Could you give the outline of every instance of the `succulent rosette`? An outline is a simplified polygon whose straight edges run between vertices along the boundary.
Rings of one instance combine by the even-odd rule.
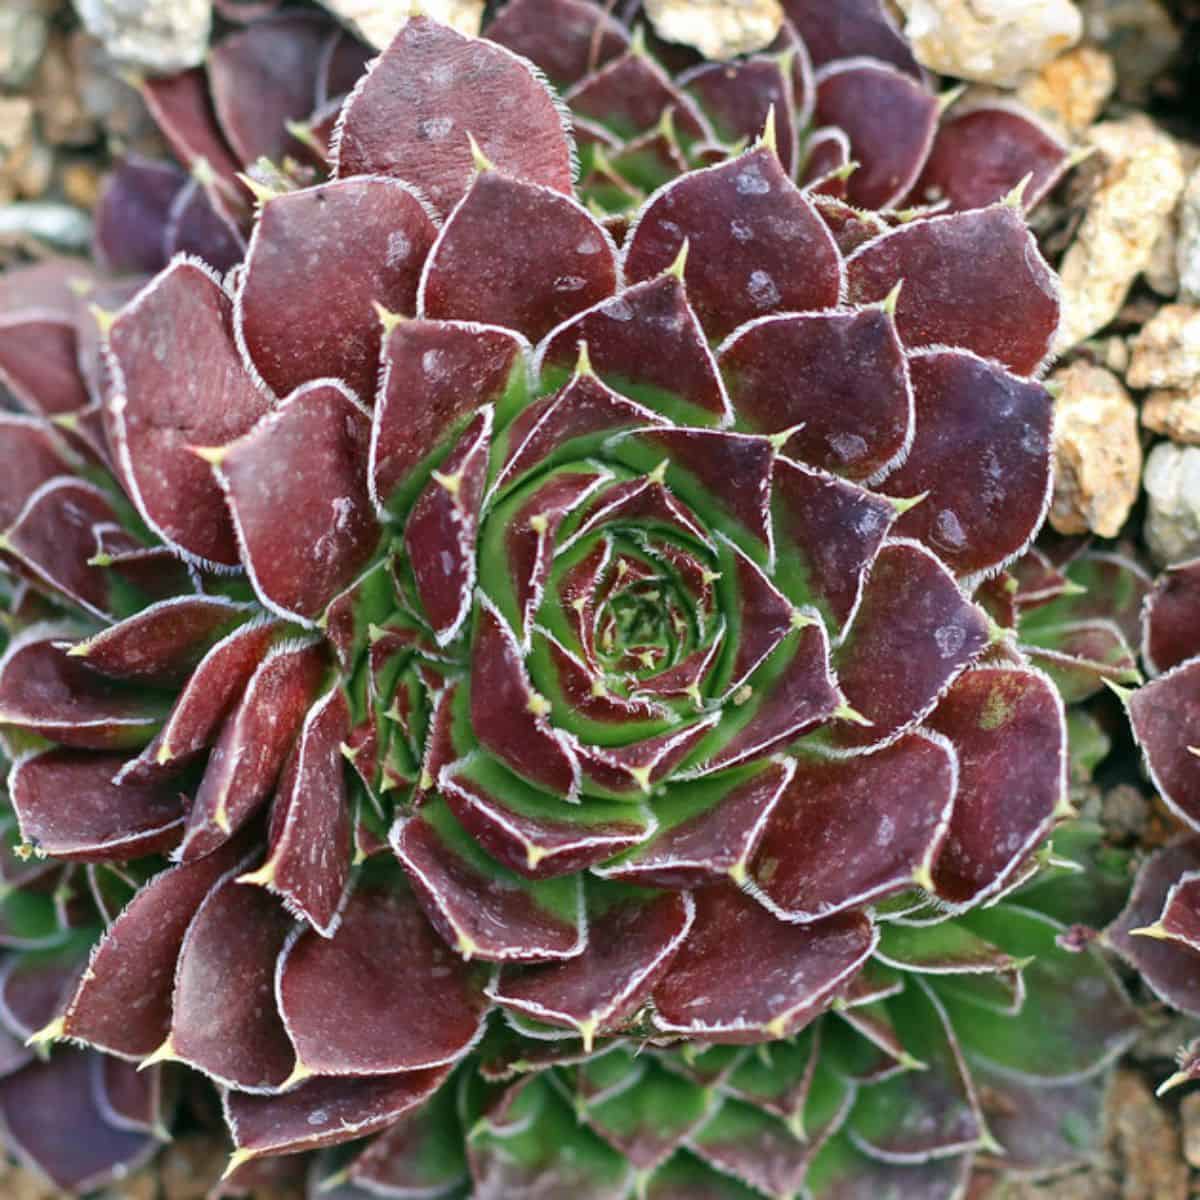
[[[7,279],[0,370],[27,415],[0,417],[10,471],[0,483],[0,560],[13,583],[0,700],[19,857],[76,881],[80,912],[50,916],[68,966],[34,1043],[72,1042],[138,1065],[187,1064],[220,1085],[239,1165],[382,1134],[350,1163],[320,1161],[347,1189],[387,1194],[740,1196],[955,1195],[980,1149],[1027,1169],[1078,1153],[1063,1129],[1093,1120],[1100,1069],[1130,1038],[1130,1012],[1100,958],[1059,946],[1063,914],[1036,889],[1049,835],[1067,811],[1063,696],[1031,658],[1091,672],[1080,696],[1123,668],[1108,645],[1068,636],[1096,616],[1058,565],[1028,550],[1049,500],[1051,399],[1038,380],[1058,321],[1057,293],[1014,196],[944,216],[886,220],[863,242],[791,177],[776,115],[755,144],[668,180],[615,233],[575,196],[570,123],[536,70],[509,49],[413,17],[352,90],[329,141],[330,181],[263,187],[244,261],[225,276],[183,254],[133,294],[56,263]],[[14,1145],[69,1185],[70,1130],[39,1120],[37,1145],[9,1129]],[[0,1108],[13,1107],[48,1065],[38,1060],[0,1079]],[[56,1046],[47,1063],[103,1060]]]

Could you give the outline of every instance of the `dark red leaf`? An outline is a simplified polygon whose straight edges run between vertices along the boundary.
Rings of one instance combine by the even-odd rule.
[[[319,617],[337,594],[354,582],[373,555],[382,535],[367,489],[366,467],[371,427],[370,415],[338,381],[318,382],[301,386],[284,404],[233,445],[214,451],[213,468],[228,501],[243,560],[256,591],[265,606],[307,625]],[[280,537],[280,521],[287,520],[288,537]]]
[[[447,215],[471,185],[473,169],[469,133],[491,163],[513,177],[570,194],[572,189],[572,147],[554,96],[521,59],[493,43],[464,36],[423,16],[409,19],[397,37],[358,84],[347,103],[334,149],[336,175],[381,174],[405,179],[426,195],[441,214]]]
[[[926,542],[956,573],[969,574],[994,568],[1023,551],[1042,523],[1050,493],[1052,398],[1041,385],[1015,376],[969,353],[948,350],[917,353],[909,359],[916,402],[916,434],[907,460],[887,479],[883,489],[895,497],[926,497],[900,518],[896,531]]]
[[[906,360],[892,319],[882,308],[871,307],[855,313],[832,312],[782,315],[744,326],[721,347],[719,361],[740,425],[768,435],[791,431],[783,451],[805,463],[861,481],[880,479],[902,458],[911,443],[913,428],[913,399]],[[797,378],[806,381],[802,389],[794,385]]]
[[[939,895],[953,902],[978,901],[1003,886],[1033,849],[1045,839],[1067,794],[1066,726],[1061,699],[1048,678],[1024,669],[985,668],[967,671],[955,681],[930,718],[930,726],[948,737],[959,759],[959,784],[948,836],[934,871]]]
[[[218,484],[193,448],[224,445],[245,433],[270,406],[266,397],[258,391],[242,366],[232,335],[232,304],[220,285],[200,266],[180,258],[154,280],[118,315],[109,332],[113,381],[107,409],[111,436],[126,487],[147,523],[168,542],[178,545],[186,554],[224,565],[238,564],[234,532]]]
[[[951,680],[987,646],[989,636],[986,615],[962,595],[954,580],[935,557],[915,542],[895,541],[881,549],[863,593],[861,603],[834,663],[839,682],[851,706],[872,723],[869,727],[842,728],[838,733],[846,743],[861,745],[882,741],[919,721],[930,710]]]
[[[946,743],[920,732],[906,735],[877,753],[849,758],[825,758],[810,754],[796,755],[795,772],[770,816],[751,869],[751,879],[770,907],[784,919],[811,921],[850,907],[859,906],[912,886],[919,876],[925,880],[945,836],[955,798],[958,775],[954,753]]]
[[[78,367],[78,341],[74,322],[46,309],[25,310],[0,314],[0,380],[21,406],[33,414],[53,416],[77,411],[88,405],[89,397]]]
[[[630,40],[624,27],[606,11],[585,0],[510,0],[487,26],[486,37],[531,60],[557,87],[567,87],[624,51]]]
[[[719,166],[688,173],[656,193],[638,217],[623,252],[627,280],[635,282],[655,277],[674,263],[686,241],[688,247],[684,276],[688,297],[710,339],[719,340],[746,321],[778,311],[827,308],[839,302],[843,266],[830,234],[809,201],[786,176],[775,154],[763,145]],[[781,263],[804,262],[805,270],[781,271]]]
[[[255,671],[235,709],[226,720],[210,758],[189,815],[187,833],[179,853],[183,861],[192,861],[227,841],[258,810],[272,792],[326,671],[324,648],[318,643],[285,643],[267,654]]]
[[[181,836],[184,817],[184,798],[168,786],[135,783],[115,784],[112,779],[125,761],[121,756],[87,754],[74,751],[51,750],[17,762],[7,783],[24,841],[39,851],[64,860],[87,862],[126,861],[169,849]]]
[[[696,918],[690,936],[673,961],[667,975],[654,990],[655,1023],[665,1031],[685,1033],[709,1041],[754,1042],[789,1036],[829,1004],[837,988],[860,968],[874,946],[875,935],[868,918],[859,913],[838,915],[810,925],[785,924],[731,884],[703,889],[695,894]],[[746,979],[756,980],[753,989],[743,986]]]
[[[171,208],[177,195],[188,184],[188,176],[173,164],[154,161],[131,155],[122,159],[106,180],[97,203],[94,220],[93,253],[106,272],[113,275],[134,274],[154,274],[164,267],[170,256],[167,247]]]
[[[526,344],[519,335],[500,329],[483,329],[467,324],[416,320],[397,324],[388,334],[383,345],[383,374],[375,411],[370,451],[370,486],[373,499],[381,509],[399,494],[411,501],[415,485],[424,481],[418,470],[438,449],[447,449],[452,436],[460,432],[473,414],[484,405],[500,401],[515,377],[523,382]]]
[[[275,1006],[276,963],[293,923],[279,903],[272,896],[226,878],[202,902],[189,926],[179,954],[172,1001],[173,1011],[169,1041],[160,1053],[193,1066],[223,1084],[250,1091],[274,1091],[290,1078],[294,1063],[292,1048]]]
[[[194,170],[199,162],[204,162],[214,171],[228,189],[233,189],[236,175],[242,165],[229,146],[217,121],[205,68],[198,67],[172,75],[145,78],[141,85],[142,95],[156,124],[177,158],[190,170]]]
[[[421,202],[404,182],[386,178],[351,178],[275,196],[262,206],[238,289],[236,327],[240,341],[262,378],[280,397],[317,378],[338,378],[363,400],[374,396],[383,332],[372,305],[407,316],[414,313],[420,272],[438,230]]]
[[[1196,752],[1200,744],[1200,659],[1189,659],[1133,692],[1127,703],[1128,714],[1135,736],[1143,751],[1153,782],[1172,811],[1191,826],[1200,828],[1200,755]]]
[[[302,1068],[320,1075],[387,1075],[455,1063],[478,1038],[487,1004],[472,973],[433,930],[410,892],[361,887],[352,897],[332,938],[322,938],[311,932],[302,934],[285,956],[279,975],[279,1007]]]
[[[820,0],[786,0],[785,13],[798,32],[817,67],[832,60],[860,56],[868,56],[889,62],[919,79],[921,71],[907,42],[895,24],[886,5],[880,0],[840,0],[834,9]]]
[[[997,360],[1018,374],[1033,375],[1047,358],[1059,321],[1058,283],[1042,258],[1020,212],[1007,204],[996,204],[987,208],[905,224],[856,250],[845,262],[850,299],[863,304],[884,299],[898,283],[902,284],[895,315],[901,337],[907,346],[958,346]]]
[[[55,476],[73,473],[74,465],[66,447],[49,425],[30,417],[5,412],[0,414],[0,456],[7,466],[0,484],[0,531],[7,530],[35,491]]]
[[[932,147],[939,114],[938,99],[907,73],[884,63],[853,60],[829,63],[816,71],[818,121],[842,130],[849,137],[852,159],[860,165],[846,180],[846,196],[851,204],[868,210],[892,207],[909,194]]]
[[[1200,559],[1170,565],[1156,582],[1145,607],[1143,621],[1143,657],[1147,667],[1153,673],[1167,671],[1200,652],[1200,623],[1196,620],[1200,611]]]
[[[452,318],[498,325],[517,330],[535,342],[560,323],[611,295],[618,285],[617,252],[610,236],[579,203],[555,190],[507,176],[495,169],[480,169],[462,201],[450,215],[424,268],[419,299],[421,315],[428,318]],[[496,229],[504,229],[505,237],[497,239]]]

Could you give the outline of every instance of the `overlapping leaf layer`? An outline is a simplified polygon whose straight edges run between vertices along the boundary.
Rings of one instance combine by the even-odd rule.
[[[163,248],[191,247],[147,282],[98,283],[65,263],[32,269],[4,294],[0,371],[29,415],[1,417],[0,520],[12,635],[0,664],[0,720],[11,755],[8,825],[18,840],[0,932],[13,952],[1,1017],[14,1040],[0,1101],[13,1145],[75,1187],[147,1153],[166,1111],[154,1074],[129,1074],[127,1064],[186,1063],[222,1087],[235,1164],[380,1136],[340,1171],[344,1194],[668,1196],[954,1196],[981,1149],[1024,1169],[1070,1160],[1079,1147],[1044,1130],[1094,1124],[1099,1070],[1129,1039],[1131,1017],[1100,959],[1061,948],[1062,914],[1038,889],[1048,835],[1067,813],[1065,705],[1132,671],[1123,622],[1146,584],[1122,561],[1095,555],[1063,564],[1029,549],[1049,496],[1051,399],[1038,380],[1059,318],[1054,279],[1025,226],[1018,180],[1034,172],[1033,197],[1063,164],[1026,117],[996,109],[937,126],[938,106],[878,12],[835,37],[812,6],[795,6],[776,54],[669,78],[637,37],[579,0],[514,0],[482,41],[414,17],[321,126],[292,127],[329,178],[302,185],[297,164],[263,182],[243,253],[235,194],[237,162],[299,150],[262,139],[362,65],[341,36],[287,15],[235,35],[199,74],[152,85],[158,113],[221,226],[225,260],[204,240],[158,242],[138,260],[120,202],[100,222],[109,263],[151,270]],[[89,1071],[98,1162],[76,1163],[56,1126],[28,1116]],[[290,99],[248,111],[229,80],[260,67],[272,36],[299,55]],[[584,204],[574,185],[575,149],[561,103],[518,50],[564,88],[582,144]],[[93,1046],[31,1062],[19,1038]],[[894,211],[911,196],[950,200],[937,215]]]

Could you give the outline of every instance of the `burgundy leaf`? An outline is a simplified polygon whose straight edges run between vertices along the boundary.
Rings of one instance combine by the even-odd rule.
[[[920,77],[920,69],[906,40],[896,26],[883,0],[840,0],[835,8],[818,0],[787,0],[784,11],[807,47],[815,65],[820,66],[831,60],[860,56],[868,56],[889,62],[916,77]]]
[[[212,646],[249,615],[251,608],[219,596],[177,596],[150,606],[135,615],[106,628],[99,633],[70,647],[68,654],[85,660],[88,667],[112,678],[138,680],[151,684],[170,684],[184,681]]]
[[[148,77],[142,81],[141,92],[155,123],[178,159],[191,171],[201,162],[206,163],[229,188],[233,187],[236,175],[243,165],[231,150],[217,121],[206,71],[202,66],[172,75]]]
[[[494,410],[487,408],[477,413],[460,439],[418,497],[404,527],[404,543],[419,599],[439,645],[445,645],[458,634],[469,614],[476,577],[476,541],[479,513],[487,477]]]
[[[513,177],[569,194],[572,189],[572,146],[553,95],[520,58],[494,43],[464,36],[423,16],[409,19],[394,40],[356,87],[345,108],[334,150],[337,176],[380,174],[398,177],[416,186],[445,216],[468,190],[472,180],[473,161],[468,135],[472,136],[488,160]]]
[[[173,164],[129,156],[121,160],[106,180],[97,203],[94,220],[93,251],[98,262],[112,275],[133,274],[154,274],[164,267],[170,255],[167,251],[167,233],[173,201],[188,182],[188,176]]]
[[[675,782],[656,803],[655,814],[660,823],[659,832],[646,838],[635,850],[596,870],[598,875],[631,883],[673,888],[686,888],[716,882],[727,876],[740,882],[765,832],[771,813],[782,796],[795,768],[790,761],[772,761],[692,783]]]
[[[272,896],[226,878],[203,900],[187,930],[178,959],[173,996],[173,1012],[169,1040],[160,1053],[193,1066],[225,1085],[252,1091],[274,1091],[290,1078],[294,1063],[292,1048],[274,1004],[276,964],[293,923],[282,907]]]
[[[322,938],[311,932],[303,933],[286,954],[280,972],[278,990],[281,1012],[302,1069],[321,1075],[387,1075],[439,1066],[457,1061],[475,1041],[481,1030],[486,1002],[471,971],[432,929],[411,892],[361,887],[352,897],[332,938]]]
[[[32,414],[52,416],[79,411],[88,404],[89,397],[78,367],[77,351],[78,341],[74,322],[50,310],[34,309],[0,314],[0,382],[9,390],[20,405]]]
[[[512,178],[490,168],[479,171],[466,194],[449,217],[425,266],[419,297],[421,315],[428,318],[452,318],[493,324],[517,330],[535,342],[563,321],[613,294],[619,282],[615,247],[609,235],[579,203],[553,189]],[[497,240],[496,229],[504,229],[506,237]]]
[[[1058,137],[1017,106],[1001,101],[971,107],[941,125],[914,192],[914,199],[925,204],[948,198],[952,211],[980,208],[1001,200],[1029,176],[1020,200],[1030,210],[1058,183],[1067,164],[1068,150]]]
[[[187,833],[179,853],[183,861],[193,861],[226,841],[261,807],[273,790],[322,680],[327,666],[320,643],[285,643],[268,654],[256,669],[233,713],[227,718],[206,767],[204,776],[189,814]]]
[[[934,871],[939,895],[952,902],[976,901],[1000,888],[1049,832],[1066,793],[1066,729],[1062,703],[1054,686],[1043,675],[1024,669],[984,668],[967,671],[953,684],[930,718],[930,726],[945,735],[954,747],[959,759],[959,786],[947,840]]]
[[[525,371],[525,340],[509,331],[448,322],[416,321],[402,322],[390,330],[383,346],[383,368],[371,439],[369,472],[371,493],[378,508],[390,503],[400,490],[411,499],[412,483],[422,479],[417,469],[457,433],[477,410],[501,399],[515,377],[521,380]]]
[[[429,918],[446,942],[458,946],[461,952],[486,960],[537,962],[574,957],[583,951],[587,937],[582,925],[583,909],[580,877],[565,881],[556,880],[540,886],[565,885],[578,892],[578,914],[559,913],[539,903],[536,885],[521,888],[518,877],[495,864],[490,865],[473,845],[451,845],[440,826],[432,824],[428,804],[392,832],[392,846]]]
[[[908,367],[892,318],[882,307],[869,307],[857,312],[789,314],[754,322],[735,332],[721,348],[719,362],[740,424],[763,434],[791,433],[782,450],[803,462],[861,481],[879,480],[903,458],[912,440],[914,414]]]
[[[154,1134],[160,1141],[166,1139],[165,1127],[170,1105],[164,1095],[162,1067],[152,1066],[143,1070],[128,1062],[106,1054],[96,1054],[91,1057],[93,1088],[98,1105],[109,1123],[117,1128]]]
[[[116,1183],[149,1158],[160,1145],[153,1137],[115,1127],[99,1106],[91,1084],[92,1054],[72,1048],[60,1047],[47,1062],[36,1062],[0,1081],[0,1117],[8,1147],[24,1161],[35,1165],[55,1186],[66,1192],[81,1194]]]
[[[840,629],[853,615],[859,603],[864,584],[882,544],[897,516],[892,503],[854,484],[807,469],[785,458],[776,462],[773,507],[778,564],[777,579],[797,603],[814,604],[834,629]]]
[[[961,593],[951,576],[934,556],[914,542],[895,541],[881,549],[863,593],[861,604],[834,663],[841,686],[850,705],[871,722],[871,726],[840,729],[840,737],[849,744],[864,745],[885,740],[911,725],[932,709],[943,689],[989,644],[986,616]]]
[[[653,820],[643,809],[626,804],[607,806],[592,802],[586,812],[566,807],[561,800],[520,786],[510,775],[478,769],[478,764],[467,760],[444,771],[438,782],[448,805],[459,822],[489,854],[518,874],[534,880],[573,874],[640,843],[653,827]]]
[[[794,774],[772,811],[751,869],[752,880],[772,910],[788,921],[812,921],[847,908],[865,904],[912,886],[918,877],[926,878],[944,838],[954,803],[959,774],[953,750],[943,741],[918,732],[903,736],[877,753],[844,759],[797,753]]]
[[[256,621],[236,630],[212,648],[201,661],[181,691],[163,726],[141,756],[127,765],[125,775],[130,778],[151,778],[177,770],[210,745],[278,634],[278,627],[274,622]]]
[[[888,478],[883,490],[897,497],[925,497],[899,519],[896,532],[922,540],[960,575],[989,570],[1022,552],[1042,523],[1050,493],[1052,398],[1041,385],[1012,375],[968,352],[945,350],[914,354],[909,361],[916,401],[916,435],[906,461]]]
[[[629,43],[628,33],[618,20],[587,0],[510,0],[487,26],[486,37],[531,60],[557,87],[567,87],[624,51]]]
[[[234,534],[218,484],[193,448],[226,444],[245,433],[269,407],[269,401],[257,390],[241,364],[232,336],[232,303],[220,286],[201,266],[179,258],[123,309],[108,332],[113,383],[108,408],[112,439],[126,486],[144,519],[164,540],[179,546],[186,554],[223,565],[238,564]]]
[[[625,290],[553,330],[538,350],[535,362],[538,374],[552,376],[577,364],[581,342],[587,346],[588,365],[611,387],[654,411],[676,417],[670,403],[677,397],[685,406],[679,416],[702,424],[727,423],[730,404],[702,329],[688,302],[682,281],[673,273],[667,272]]]
[[[710,1042],[764,1041],[793,1034],[831,1001],[835,990],[860,968],[874,946],[875,934],[868,918],[859,913],[838,915],[810,925],[791,925],[781,921],[732,885],[718,885],[695,893],[696,919],[687,942],[676,955],[667,974],[654,990],[655,1022],[663,1031],[686,1033]],[[753,989],[744,988],[743,981],[753,978],[756,982]]]
[[[285,767],[272,805],[269,850],[265,864],[240,882],[259,884],[279,896],[288,910],[303,917],[321,936],[333,936],[338,906],[349,878],[351,857],[350,809],[342,747],[349,733],[350,711],[344,692],[336,687],[309,710],[297,743]]]
[[[1134,932],[1157,926],[1172,888],[1183,876],[1200,870],[1200,840],[1189,838],[1154,852],[1141,868],[1125,908],[1104,934],[1105,941],[1136,969],[1151,991],[1169,1005],[1193,1016],[1200,1016],[1200,954],[1184,943]]]
[[[1148,669],[1155,674],[1171,669],[1200,652],[1200,626],[1196,619],[1200,609],[1200,559],[1171,565],[1159,578],[1146,604],[1143,619],[1143,658]]]
[[[263,604],[306,625],[318,617],[337,594],[352,583],[371,559],[380,540],[380,529],[368,494],[365,468],[371,429],[370,416],[342,384],[320,381],[300,387],[284,404],[233,445],[214,452],[213,469],[226,496],[247,570]],[[287,513],[288,537],[279,537],[280,513]]]
[[[775,154],[764,145],[719,166],[688,173],[655,193],[639,216],[624,250],[624,269],[630,283],[652,278],[671,266],[688,243],[684,277],[688,296],[710,340],[720,340],[745,321],[779,311],[825,308],[839,303],[843,268],[831,236],[810,202],[786,176]],[[780,271],[780,265],[803,261],[805,270]]]
[[[713,122],[717,136],[730,146],[744,139],[752,141],[764,132],[769,115],[772,111],[780,160],[785,173],[792,175],[795,165],[797,132],[794,121],[794,108],[791,81],[785,73],[780,60],[766,56],[725,63],[705,63],[681,75],[678,82],[694,96]]]
[[[522,777],[560,796],[573,796],[578,790],[579,766],[569,740],[547,720],[546,701],[535,692],[529,680],[516,637],[492,604],[485,599],[479,609],[472,652],[470,696],[471,727],[480,744]]]
[[[59,648],[58,639],[13,642],[0,663],[0,724],[13,725],[71,747],[106,750],[140,745],[149,739],[163,718],[162,698],[152,693],[129,690],[97,675]]]
[[[1189,659],[1133,692],[1126,705],[1134,734],[1143,751],[1154,784],[1171,810],[1191,827],[1200,827],[1200,755],[1195,751],[1200,745],[1200,659]]]
[[[167,260],[179,253],[194,254],[220,273],[228,272],[243,259],[247,248],[241,232],[227,213],[228,207],[211,188],[207,187],[198,179],[192,177],[174,197],[164,233],[164,250]]]
[[[262,156],[278,163],[285,153],[298,150],[285,128],[288,121],[305,119],[315,106],[320,52],[331,28],[323,15],[309,12],[291,12],[262,19],[215,42],[208,56],[208,73],[212,98],[220,125],[241,164],[252,164]]]
[[[571,112],[596,123],[624,141],[656,126],[665,111],[671,110],[673,125],[686,141],[708,140],[712,137],[706,122],[691,100],[675,86],[662,68],[645,53],[631,46],[629,50],[581,80],[564,95]]]
[[[6,412],[0,414],[0,455],[7,466],[0,484],[0,531],[7,530],[19,514],[29,498],[39,487],[58,475],[72,474],[74,466],[65,446],[50,426],[33,418]]]
[[[587,947],[581,955],[564,963],[520,969],[506,968],[488,993],[500,1005],[540,1022],[578,1030],[588,1050],[594,1035],[618,1028],[641,1005],[665,973],[692,925],[693,907],[690,896],[664,893],[615,903],[591,923]]]
[[[265,1155],[294,1153],[355,1140],[384,1129],[427,1100],[446,1079],[450,1068],[443,1067],[374,1078],[314,1079],[281,1096],[259,1096],[229,1091],[224,1097],[225,1116],[236,1146],[234,1162],[240,1163]]]
[[[173,982],[180,946],[197,907],[222,876],[234,868],[246,849],[240,840],[226,844],[199,861],[171,868],[152,878],[126,906],[97,945],[87,971],[64,1014],[62,1035],[124,1057],[140,1059],[160,1048],[170,1032]]]
[[[262,206],[239,285],[236,324],[239,339],[256,370],[280,397],[317,378],[341,378],[359,398],[374,395],[383,331],[371,305],[399,314],[413,315],[421,269],[438,231],[419,199],[405,183],[389,178],[349,178],[272,197]]]
[[[0,552],[14,559],[19,570],[52,596],[62,596],[93,615],[106,617],[111,607],[110,582],[105,572],[89,562],[95,551],[94,527],[116,521],[116,514],[105,492],[89,482],[60,476],[44,484],[33,493],[12,526],[0,538]]]
[[[1042,258],[1020,212],[1007,204],[995,204],[987,208],[905,224],[856,250],[845,262],[850,299],[863,304],[884,299],[898,283],[902,284],[895,312],[900,335],[908,347],[954,345],[997,360],[1018,374],[1032,375],[1047,358],[1059,321],[1059,299],[1055,277]]]
[[[173,788],[153,784],[113,783],[113,777],[126,760],[122,756],[88,754],[75,751],[51,750],[17,762],[7,782],[11,800],[19,821],[22,839],[37,850],[64,860],[87,862],[126,861],[169,849],[180,837],[185,816],[183,798]]]
[[[851,204],[868,210],[892,207],[909,194],[932,147],[939,114],[938,99],[907,73],[884,63],[852,60],[827,64],[816,72],[817,94],[816,116],[820,123],[840,128],[849,138],[852,158],[860,164],[846,181],[846,196]]]

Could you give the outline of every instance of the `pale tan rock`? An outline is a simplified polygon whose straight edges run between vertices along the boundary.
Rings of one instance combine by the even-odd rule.
[[[1184,1096],[1180,1105],[1180,1115],[1184,1156],[1189,1165],[1195,1168],[1200,1168],[1200,1092],[1192,1091]]]
[[[1200,387],[1193,391],[1178,389],[1164,389],[1151,392],[1144,400],[1141,407],[1141,422],[1144,427],[1175,442],[1189,444],[1200,444]]]
[[[1080,45],[1054,59],[1021,83],[1016,92],[1016,99],[1066,135],[1079,136],[1096,120],[1113,90],[1116,80],[1116,71],[1111,56],[1094,46]]]
[[[1188,388],[1194,383],[1200,383],[1200,306],[1172,304],[1163,306],[1130,342],[1130,362],[1126,378],[1129,385],[1135,388]]]
[[[72,50],[72,42],[61,33],[51,40],[43,57],[30,92],[37,109],[42,136],[50,144],[84,146],[93,142],[97,134],[97,121],[87,107],[80,89],[81,75]]]
[[[1200,167],[1195,167],[1189,176],[1179,203],[1178,214],[1178,235],[1175,247],[1180,299],[1200,303]]]
[[[1052,376],[1062,389],[1055,403],[1055,482],[1049,517],[1054,528],[1064,534],[1096,533],[1106,537],[1117,536],[1137,498],[1142,463],[1136,408],[1119,379],[1106,369],[1078,361]]]
[[[1078,9],[1068,0],[897,0],[906,17],[905,33],[918,60],[933,71],[965,79],[1011,87],[1080,40],[1082,22]]]
[[[665,40],[692,46],[708,59],[721,60],[762,50],[776,38],[782,25],[784,13],[780,0],[646,0],[645,11],[656,32]]]
[[[411,15],[417,10],[467,35],[477,35],[480,31],[485,0],[420,0],[419,5],[410,0],[319,0],[323,6],[352,28],[367,42],[378,49],[386,47]]]
[[[171,73],[201,64],[207,51],[212,19],[211,0],[74,0],[75,8],[86,29],[103,43],[108,52],[117,60],[153,73]]]
[[[13,89],[24,88],[36,69],[47,42],[51,7],[45,0],[6,0],[0,7],[0,86]]]
[[[1172,139],[1139,114],[1122,120],[1097,124],[1088,131],[1085,141],[1104,155],[1108,165],[1090,202],[1076,238],[1061,263],[1063,314],[1055,347],[1061,353],[1103,328],[1116,316],[1134,279],[1150,265],[1153,251],[1182,191],[1185,177],[1180,152]]]
[[[1155,562],[1162,565],[1193,557],[1200,551],[1200,447],[1176,445],[1170,442],[1161,442],[1147,456],[1143,482],[1148,501],[1144,532],[1145,540]]]

